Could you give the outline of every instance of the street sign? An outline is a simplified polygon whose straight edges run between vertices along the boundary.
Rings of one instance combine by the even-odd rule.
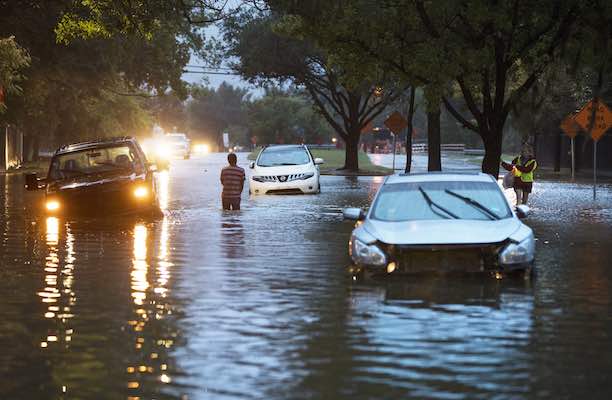
[[[372,122],[370,121],[361,129],[361,133],[364,134],[372,131],[373,129]]]
[[[229,133],[225,132],[223,132],[222,136],[223,140],[223,144],[225,148],[228,148],[229,146]]]
[[[395,111],[384,121],[384,125],[395,134],[400,134],[402,130],[408,126],[408,123],[404,117],[399,112]]]
[[[567,136],[573,139],[577,134],[580,129],[580,127],[576,122],[574,118],[574,115],[568,115],[561,123],[560,127]]]
[[[598,99],[590,100],[576,115],[575,118],[576,123],[582,127],[591,137],[594,141],[598,141],[609,128],[612,127],[612,111],[606,106],[604,102]],[[592,122],[594,116],[594,124]]]

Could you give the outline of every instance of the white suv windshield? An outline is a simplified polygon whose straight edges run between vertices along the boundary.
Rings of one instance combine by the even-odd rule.
[[[289,165],[301,165],[310,163],[310,158],[307,151],[303,148],[289,148],[287,149],[265,149],[260,155],[257,164],[258,166],[265,167]]]
[[[505,198],[496,183],[460,181],[450,182],[422,182],[400,183],[384,185],[372,209],[372,219],[384,221],[398,221],[448,219],[468,219],[487,220],[509,218],[511,214]]]

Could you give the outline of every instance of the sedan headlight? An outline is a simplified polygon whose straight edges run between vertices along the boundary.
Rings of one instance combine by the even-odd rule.
[[[355,263],[364,265],[383,266],[387,264],[387,257],[383,251],[377,246],[373,244],[369,245],[353,237],[351,240],[351,244],[349,250],[351,257]]]
[[[533,261],[535,253],[535,241],[533,235],[529,235],[527,238],[518,243],[511,243],[502,250],[499,256],[499,262],[502,264],[511,264],[528,263]]]

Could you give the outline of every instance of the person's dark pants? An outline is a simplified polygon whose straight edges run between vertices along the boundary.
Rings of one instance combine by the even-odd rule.
[[[515,178],[514,186],[514,190],[516,195],[517,202],[517,206],[521,204],[526,205],[528,200],[529,194],[531,193],[533,182],[522,182],[519,178]]]
[[[240,204],[241,200],[238,196],[238,198],[222,198],[222,203],[224,211],[225,210],[240,210]]]

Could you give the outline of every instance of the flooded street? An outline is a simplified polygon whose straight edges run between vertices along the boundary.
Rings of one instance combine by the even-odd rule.
[[[427,277],[398,281],[352,282],[347,273],[347,242],[353,224],[341,220],[342,207],[367,207],[383,178],[322,177],[320,196],[249,196],[245,188],[242,212],[221,211],[219,173],[226,156],[216,153],[201,158],[174,162],[170,171],[159,176],[165,215],[162,219],[114,218],[80,221],[47,218],[35,207],[42,201],[42,193],[25,193],[20,175],[0,175],[0,344],[0,399],[306,399],[435,398],[444,399],[587,398],[609,399],[612,387],[612,185],[601,186],[595,203],[588,183],[537,182],[530,201],[533,213],[526,221],[537,236],[536,280],[513,279]],[[239,165],[247,166],[245,155],[239,156]]]

